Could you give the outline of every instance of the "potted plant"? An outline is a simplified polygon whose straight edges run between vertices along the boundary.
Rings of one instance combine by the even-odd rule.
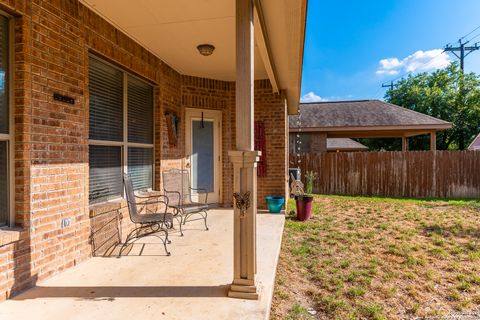
[[[266,199],[267,205],[270,213],[280,213],[282,208],[285,201],[285,198],[282,196],[268,196],[264,199]]]
[[[317,173],[312,171],[307,171],[305,176],[307,184],[306,185],[306,195],[303,191],[302,188],[298,188],[297,194],[295,196],[297,216],[297,220],[304,221],[310,219],[311,215],[311,211],[313,199],[312,195],[313,191],[314,182],[317,176]]]

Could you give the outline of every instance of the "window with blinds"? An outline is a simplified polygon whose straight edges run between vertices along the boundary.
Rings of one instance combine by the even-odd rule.
[[[115,146],[107,146],[89,145],[89,172],[90,176],[89,181],[89,200],[93,203],[106,200],[117,197],[122,196],[122,165],[121,161],[122,157],[122,148]]]
[[[135,190],[153,188],[154,120],[153,112],[154,90],[150,84],[92,56],[90,62],[89,80],[90,100],[90,155],[89,159],[90,169],[90,203],[96,203],[118,197],[123,195],[122,174],[127,173],[131,175]]]
[[[153,87],[133,77],[129,76],[128,79],[128,141],[130,142],[146,144],[153,144]]]
[[[123,139],[123,81],[123,72],[113,67],[94,59],[90,59],[89,82],[90,105],[89,114],[90,124],[89,139],[112,141],[122,141]]]
[[[128,150],[128,172],[132,179],[132,183],[135,190],[143,189],[147,189],[152,187],[152,180],[153,176],[152,172],[153,166],[153,149],[147,148],[138,148],[130,147]]]
[[[10,88],[9,65],[9,53],[10,47],[9,30],[10,18],[0,15],[0,226],[4,226],[10,223],[10,211],[11,206],[10,201],[10,183],[12,180],[10,166],[9,154],[13,154],[10,149],[13,144],[13,138],[10,134],[10,101],[9,92]]]

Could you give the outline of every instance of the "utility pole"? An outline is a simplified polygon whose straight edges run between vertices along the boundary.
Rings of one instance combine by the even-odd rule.
[[[473,46],[466,46],[470,41],[463,42],[462,39],[464,38],[460,38],[458,42],[460,46],[454,47],[451,45],[446,45],[444,51],[445,52],[452,52],[460,61],[460,70],[461,70],[459,82],[459,90],[460,94],[457,99],[457,107],[462,109],[465,107],[465,103],[464,99],[465,95],[464,82],[464,61],[467,56],[474,51],[479,50],[478,42]],[[464,151],[465,147],[465,137],[461,134],[459,138],[459,149]],[[459,128],[464,128],[464,120],[461,116],[456,126]]]
[[[394,84],[393,80],[389,82],[391,83],[389,84],[383,83],[382,86],[382,88],[390,88],[390,90],[393,90],[394,88]]]
[[[455,47],[451,45],[446,45],[444,51],[447,52],[452,52],[460,61],[460,68],[463,73],[464,69],[464,61],[467,56],[472,52],[480,49],[480,46],[476,42],[474,46],[465,46],[467,45],[469,41],[463,42],[462,43],[462,39],[459,39],[459,46]],[[456,53],[459,52],[458,54]]]

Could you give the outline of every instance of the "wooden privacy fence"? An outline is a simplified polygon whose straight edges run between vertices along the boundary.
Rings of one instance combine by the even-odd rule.
[[[442,198],[480,198],[480,152],[476,151],[414,151],[412,152],[364,152],[308,153],[299,155],[290,154],[290,168],[301,167],[302,180],[305,184],[305,172],[312,170],[318,173],[314,188],[314,193],[344,195],[375,196],[410,197],[415,198],[435,197]],[[297,159],[301,160],[299,165]]]

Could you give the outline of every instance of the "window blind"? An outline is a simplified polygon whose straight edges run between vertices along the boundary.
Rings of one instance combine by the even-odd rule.
[[[90,124],[89,135],[90,139],[98,140],[119,141],[123,141],[123,72],[117,69],[90,57],[89,82],[90,106],[89,114]]]
[[[153,176],[153,148],[138,148],[128,147],[128,172],[132,179],[134,190],[152,188]]]
[[[7,225],[9,216],[8,193],[8,185],[9,187],[8,178],[8,163],[7,154],[8,156],[7,148],[8,144],[7,141],[0,141],[0,226]]]
[[[153,144],[153,127],[154,123],[153,114],[153,87],[146,83],[131,76],[128,76],[128,91],[127,95],[128,103],[128,141],[131,142],[149,144]]]
[[[122,148],[115,146],[105,146],[89,145],[89,173],[90,177],[89,182],[89,197],[90,203],[93,203],[107,200],[122,195],[122,165],[121,161],[122,157]]]

